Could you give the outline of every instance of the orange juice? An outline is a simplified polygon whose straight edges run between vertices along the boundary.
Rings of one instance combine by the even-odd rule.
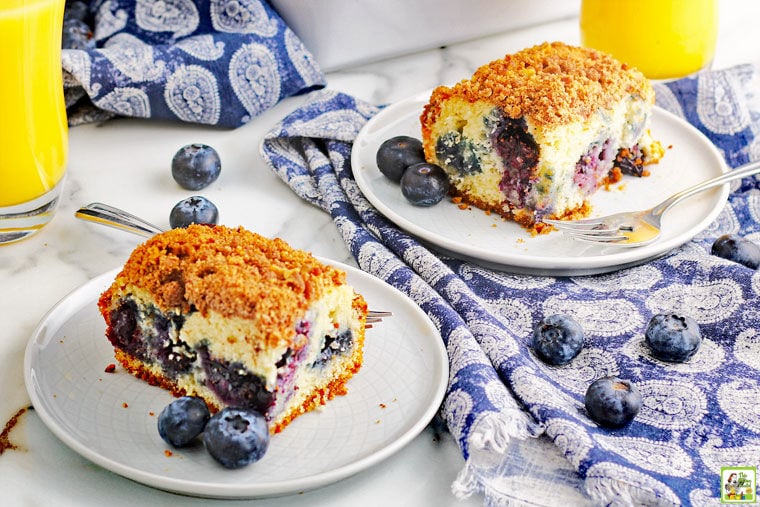
[[[62,81],[61,54],[62,22],[65,0],[0,0],[0,67],[2,74],[0,83],[0,209],[34,200],[53,189],[62,179],[68,157],[68,131]]]
[[[713,58],[718,30],[718,0],[582,0],[580,17],[581,40],[583,45],[605,51],[619,60],[637,68],[651,79],[667,79],[681,77],[692,74],[709,65]]]

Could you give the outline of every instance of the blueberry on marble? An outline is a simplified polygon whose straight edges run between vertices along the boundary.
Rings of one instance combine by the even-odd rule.
[[[162,439],[174,447],[184,447],[190,444],[197,436],[201,434],[210,418],[210,412],[204,400],[200,398],[191,396],[183,396],[173,401],[164,408],[158,416],[158,432]]]
[[[426,163],[420,163],[408,167],[401,178],[401,187],[402,195],[413,205],[425,207],[431,206],[441,201],[449,192],[450,184],[448,177],[444,170],[438,165]]]
[[[170,224],[171,228],[187,227],[191,224],[217,224],[218,220],[218,209],[211,201],[202,196],[192,196],[177,203],[170,212]]]
[[[203,440],[207,450],[213,458],[225,467],[231,469],[241,468],[261,459],[267,451],[270,440],[270,436],[266,420],[261,414],[255,411],[232,407],[226,407],[213,416],[207,423],[203,436]]]
[[[645,332],[645,342],[654,357],[662,361],[680,363],[687,361],[697,352],[702,340],[699,326],[693,318],[671,313],[654,315],[650,320]]]
[[[425,162],[423,147],[420,140],[409,136],[396,136],[385,141],[381,144],[376,154],[376,161],[378,168],[386,177],[395,182],[399,182],[406,168],[412,165]]]
[[[171,163],[172,176],[181,187],[191,190],[203,189],[212,183],[219,177],[221,170],[221,163],[219,155],[215,149],[205,144],[195,143],[184,146],[177,151],[173,157]]]
[[[637,415],[641,407],[642,399],[637,387],[628,380],[613,375],[595,380],[588,388],[585,395],[585,406],[588,414],[596,423],[609,428],[620,428],[630,423]]]
[[[562,314],[554,314],[543,318],[534,326],[532,345],[535,354],[545,363],[556,366],[567,364],[578,355],[584,344],[584,332],[582,326],[570,316]]]
[[[732,234],[724,234],[715,240],[711,249],[711,253],[717,256],[743,265],[751,269],[758,269],[760,266],[760,246],[740,236]]]

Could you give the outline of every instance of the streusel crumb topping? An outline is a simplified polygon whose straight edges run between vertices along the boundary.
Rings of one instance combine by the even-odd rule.
[[[650,83],[641,72],[622,63],[605,53],[587,48],[572,46],[559,42],[548,42],[518,52],[484,65],[477,69],[471,79],[464,80],[452,87],[440,86],[433,91],[430,102],[425,108],[421,119],[423,125],[431,125],[439,115],[441,101],[453,96],[458,96],[470,102],[484,101],[500,106],[510,118],[528,117],[536,126],[565,124],[583,118],[587,118],[600,108],[605,108],[628,95],[638,95],[652,104],[654,100],[654,92]]]
[[[192,225],[187,228],[177,228],[155,236],[135,249],[114,282],[113,287],[137,286],[149,292],[161,309],[180,308],[186,313],[192,306],[205,315],[212,310],[226,317],[292,320],[323,294],[327,288],[347,283],[344,271],[322,263],[307,252],[293,248],[279,238],[269,239],[240,227],[232,228],[221,226]],[[262,328],[277,327],[278,323],[269,321]]]

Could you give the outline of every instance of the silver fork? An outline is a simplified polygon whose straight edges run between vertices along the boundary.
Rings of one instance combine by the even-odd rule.
[[[165,230],[130,213],[115,207],[105,204],[96,202],[81,207],[75,212],[75,216],[83,220],[111,227],[145,237],[150,237]],[[366,319],[366,327],[371,328],[372,324],[381,323],[383,318],[392,316],[392,312],[369,310]]]
[[[760,172],[760,161],[755,161],[685,189],[671,196],[655,206],[647,210],[623,212],[601,217],[567,221],[546,219],[542,221],[552,225],[575,240],[596,244],[615,245],[623,247],[637,247],[649,244],[655,241],[661,235],[661,221],[664,214],[679,202],[698,193],[734,180],[750,176]]]

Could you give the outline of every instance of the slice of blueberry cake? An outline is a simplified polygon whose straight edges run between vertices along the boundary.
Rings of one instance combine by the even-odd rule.
[[[619,180],[622,173],[646,175],[645,165],[659,161],[663,153],[661,145],[650,137],[649,124],[654,97],[653,88],[643,74],[598,51],[556,43],[543,43],[479,67],[472,77],[451,87],[441,86],[435,89],[420,118],[426,160],[444,168],[450,177],[451,194],[474,206],[497,213],[536,232],[546,228],[541,218],[563,219],[584,216],[590,211],[588,199],[599,187]]]
[[[294,249],[279,239],[268,239],[244,229],[219,226],[193,225],[159,234],[136,248],[110,287],[100,297],[98,307],[106,322],[106,336],[114,347],[117,360],[136,377],[172,391],[176,395],[198,395],[215,411],[227,405],[254,409],[265,415],[272,433],[279,432],[296,417],[347,391],[346,382],[361,368],[367,308],[365,300],[347,282],[345,272],[320,262],[309,253]]]

